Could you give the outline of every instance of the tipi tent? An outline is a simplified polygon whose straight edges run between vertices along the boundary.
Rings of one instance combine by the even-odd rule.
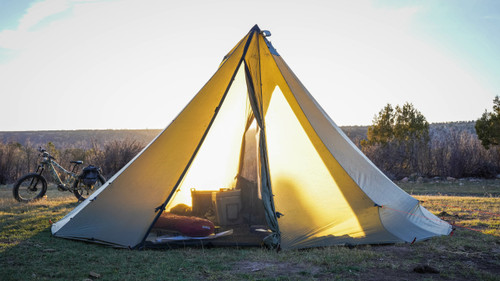
[[[52,234],[57,237],[90,241],[121,247],[138,248],[148,244],[199,241],[221,244],[251,245],[264,243],[272,247],[290,249],[345,244],[374,244],[417,241],[450,233],[452,227],[422,207],[418,201],[403,191],[382,173],[348,138],[330,118],[301,83],[267,39],[269,32],[260,30],[257,24],[224,58],[215,74],[164,131],[155,138],[147,147],[97,191],[62,219],[52,225]],[[190,224],[194,217],[213,224],[204,228],[214,230],[203,237],[189,237],[181,230],[158,230],[158,223],[165,214],[174,214]]]

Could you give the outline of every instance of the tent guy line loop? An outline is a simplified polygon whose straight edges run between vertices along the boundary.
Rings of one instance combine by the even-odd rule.
[[[158,206],[154,209],[155,213],[156,213],[161,210],[165,208],[166,206],[166,204],[161,204],[163,205]]]

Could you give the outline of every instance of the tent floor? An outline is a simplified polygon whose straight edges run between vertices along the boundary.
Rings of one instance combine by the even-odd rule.
[[[162,242],[158,243],[156,239],[165,235],[176,236],[175,234],[162,231],[154,230],[151,231],[146,240],[146,247],[150,248],[161,247],[175,248],[189,246],[204,246],[208,247],[213,246],[261,246],[263,243],[263,239],[270,234],[265,226],[251,226],[243,224],[244,225],[234,225],[222,227],[218,227],[216,230],[216,234],[226,231],[232,230],[232,234],[215,238],[208,237],[205,239],[197,237],[197,238],[175,241]]]

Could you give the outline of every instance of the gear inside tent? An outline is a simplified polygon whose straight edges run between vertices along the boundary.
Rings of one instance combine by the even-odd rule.
[[[290,249],[346,244],[374,244],[417,241],[440,235],[449,235],[451,226],[423,208],[418,201],[399,188],[389,179],[358,149],[329,117],[290,69],[268,39],[269,31],[261,31],[256,24],[250,31],[224,58],[216,72],[164,131],[157,136],[147,147],[98,190],[52,227],[53,236],[131,248],[140,248],[149,246],[187,244],[236,245],[266,245],[273,248]]]

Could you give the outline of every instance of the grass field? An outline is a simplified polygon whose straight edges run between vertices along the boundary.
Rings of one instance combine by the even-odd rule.
[[[498,196],[500,189],[500,180],[483,182],[487,192],[479,193],[481,184],[467,181],[443,184],[410,184],[401,186],[423,202],[424,207],[457,226],[452,236],[440,237],[413,244],[400,244],[377,246],[359,246],[351,248],[342,246],[294,251],[277,252],[259,248],[186,248],[171,250],[154,250],[132,251],[55,238],[50,233],[50,221],[58,220],[77,205],[75,198],[69,193],[56,192],[54,187],[49,188],[48,198],[35,203],[21,204],[13,201],[10,186],[0,186],[0,280],[7,280],[224,280],[447,280],[500,280],[500,200]],[[428,264],[439,273],[417,273],[413,269]]]
[[[424,183],[410,182],[402,183],[398,183],[399,186],[412,195],[439,195],[462,196],[496,197],[500,197],[500,180],[484,179],[460,179],[462,180],[448,181],[432,181]]]

